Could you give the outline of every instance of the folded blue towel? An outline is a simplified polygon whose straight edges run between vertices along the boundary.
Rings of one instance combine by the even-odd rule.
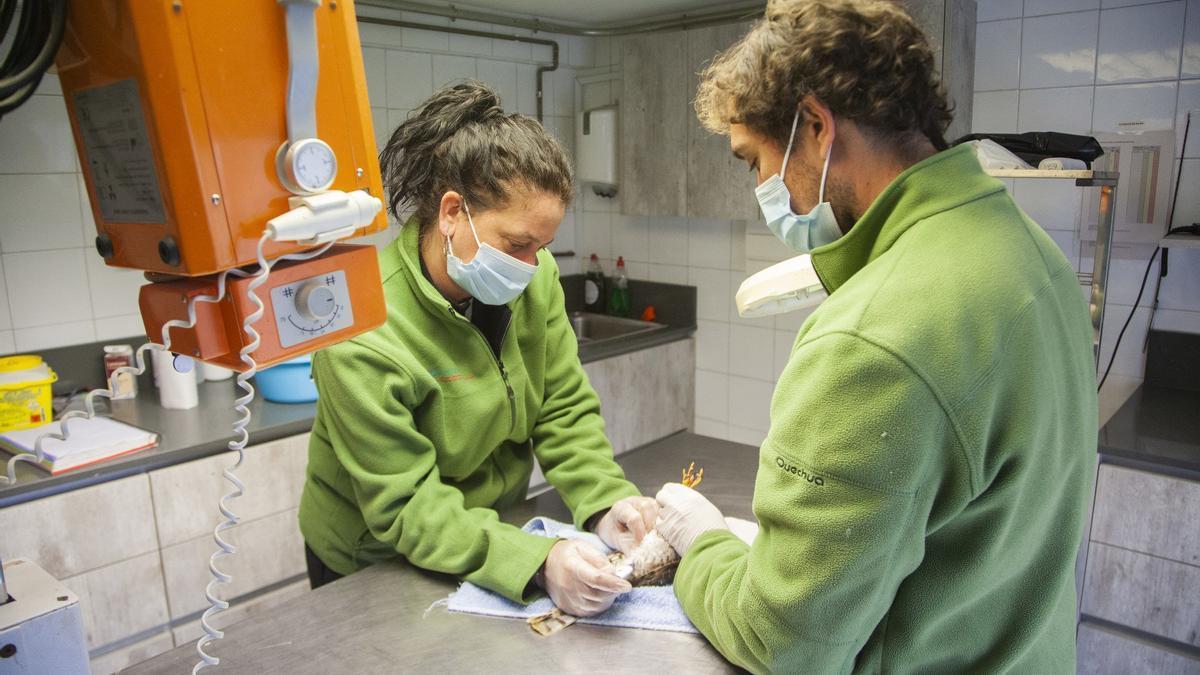
[[[698,633],[683,611],[670,586],[635,587],[631,592],[618,596],[611,608],[596,616],[578,618],[579,623],[691,633]],[[469,582],[465,582],[447,600],[449,611],[502,617],[526,619],[550,612],[555,607],[549,598],[542,598],[528,605],[520,605]],[[521,529],[540,536],[576,539],[588,542],[606,555],[612,552],[596,535],[578,531],[574,527],[546,518],[538,517],[529,522]]]

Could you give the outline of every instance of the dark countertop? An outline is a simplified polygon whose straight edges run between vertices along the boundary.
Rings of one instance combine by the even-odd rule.
[[[1148,382],[1137,389],[1101,430],[1099,437],[1099,452],[1104,462],[1200,481],[1200,392],[1164,386]]]
[[[233,379],[199,384],[199,406],[189,410],[166,410],[159,405],[157,392],[147,376],[141,379],[139,395],[134,401],[111,401],[113,418],[162,434],[159,446],[87,468],[52,476],[28,463],[18,463],[16,474],[18,481],[15,485],[0,485],[0,508],[205,457],[225,451],[233,436],[231,426],[237,416],[233,409],[235,399],[242,394]],[[256,397],[250,406],[252,416],[248,429],[252,445],[305,433],[311,429],[315,413],[315,404],[275,404]],[[580,350],[580,359],[584,364],[688,338],[695,332],[694,317],[689,325],[672,325],[650,333],[584,345]],[[9,455],[0,451],[0,462],[7,462]]]
[[[447,597],[458,585],[454,578],[416,569],[400,559],[375,566],[295,598],[269,611],[226,628],[226,636],[209,647],[232,672],[279,673],[312,672],[374,672],[539,673],[656,672],[721,673],[738,672],[699,635],[577,624],[549,638],[537,636],[524,621],[451,613],[432,604]],[[664,482],[678,479],[679,471],[693,460],[706,471],[700,490],[728,516],[753,519],[751,500],[758,463],[757,448],[685,433],[681,433],[617,457],[627,475],[646,494],[653,495]],[[537,514],[569,522],[569,512],[553,490],[500,514],[504,521],[520,525]],[[128,669],[127,673],[185,672],[198,660],[194,645],[189,643]]]

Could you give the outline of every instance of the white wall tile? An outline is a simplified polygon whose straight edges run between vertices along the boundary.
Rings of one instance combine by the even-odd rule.
[[[712,438],[725,439],[728,433],[728,425],[724,423],[714,421],[699,417],[695,417],[692,432],[698,435],[705,436]]]
[[[87,279],[83,255],[85,248],[60,251],[3,255],[3,266],[14,328],[21,329],[92,318],[91,302],[87,289]]]
[[[1020,18],[1022,13],[1023,0],[978,0],[977,5],[977,21],[982,22],[1003,19]]]
[[[585,258],[593,253],[604,259],[612,258],[611,214],[607,213],[583,212],[582,221],[577,233],[581,253]]]
[[[728,421],[731,425],[755,430],[768,431],[770,424],[770,403],[774,388],[773,383],[734,375],[729,375],[729,416]]]
[[[85,245],[82,235],[78,182],[76,174],[35,174],[31,175],[0,175],[0,238],[0,248],[6,253],[25,251],[78,248]]]
[[[431,54],[405,51],[388,50],[386,57],[387,89],[387,104],[390,109],[412,109],[417,107],[431,95],[433,90],[432,69],[432,59]]]
[[[719,269],[729,269],[731,238],[731,223],[727,220],[691,218],[689,222],[688,230],[689,236],[689,265]]]
[[[91,200],[88,196],[88,189],[87,184],[83,179],[83,173],[75,175],[79,188],[79,215],[84,245],[89,246],[95,242],[97,233],[95,216],[92,212],[92,204]]]
[[[1164,82],[1145,84],[1096,86],[1093,119],[1093,133],[1122,133],[1172,129],[1175,116],[1178,86],[1176,82]]]
[[[777,381],[785,368],[789,359],[797,338],[797,332],[790,330],[775,330],[774,335],[774,380]]]
[[[1020,93],[1018,128],[1019,132],[1036,131],[1055,131],[1087,135],[1090,131],[1094,87],[1073,87],[1052,89],[1024,90]]]
[[[977,24],[974,84],[976,91],[1017,89],[1020,74],[1021,42],[1021,20],[1009,20]]]
[[[1170,79],[1176,79],[1178,75],[1183,30],[1185,3],[1181,1],[1167,3],[1102,11],[1096,76],[1098,83],[1110,83]]]
[[[973,133],[1016,133],[1017,127],[1019,93],[1016,89],[1006,91],[982,92],[974,94],[972,109],[972,123],[971,128]]]
[[[774,331],[770,329],[740,325],[730,325],[729,363],[728,372],[733,375],[770,382],[774,381]]]
[[[1155,4],[1163,1],[1161,0],[1102,0],[1101,5],[1102,9],[1107,9],[1140,5]]]
[[[39,96],[35,95],[19,108],[4,116],[0,131],[0,173],[68,173],[77,171],[77,154],[65,106],[61,96]]]
[[[664,264],[651,262],[649,265],[650,280],[657,282],[684,285],[688,285],[688,270],[687,266]]]
[[[449,84],[477,77],[476,59],[472,57],[433,54],[432,59],[432,67],[433,87],[435,91]]]
[[[1048,14],[1054,14],[1100,8],[1100,0],[1024,0],[1023,15],[1027,17]]]
[[[524,64],[517,64],[517,98],[515,110],[522,114],[532,116],[536,114],[537,98],[537,66]]]
[[[94,322],[90,320],[71,321],[30,328],[18,328],[14,330],[15,351],[28,352],[96,341]]]
[[[1094,78],[1097,38],[1098,11],[1028,18],[1024,19],[1021,37],[1021,59],[1020,88],[1025,89],[1030,88],[1061,87],[1091,84]],[[994,87],[1000,90],[1011,87]]]
[[[749,224],[746,220],[736,219],[731,221],[731,240],[729,269],[736,271],[744,271],[746,263],[746,231]]]
[[[721,373],[729,372],[730,336],[730,324],[718,321],[700,320],[697,322],[696,343],[696,368]]]
[[[364,46],[368,45],[394,49],[399,49],[403,48],[402,29],[378,24],[358,23],[360,41]],[[371,12],[364,12],[362,7],[358,7],[359,15],[364,15]]]
[[[138,297],[141,287],[147,283],[142,273],[137,270],[109,267],[98,254],[85,255],[89,290],[91,298],[92,314],[94,318],[112,317],[139,313]]]
[[[533,59],[533,51],[530,44],[526,43],[518,42],[511,40],[493,39],[493,56],[503,59],[529,61]],[[503,32],[509,34],[526,35],[528,31],[510,29],[506,28]]]
[[[811,307],[800,310],[778,315],[776,317],[776,329],[789,332],[792,336],[793,342],[804,323],[812,313],[816,311],[817,307]]]
[[[612,246],[614,254],[624,256],[628,261],[649,262],[649,230],[648,219],[642,217],[613,213],[611,217],[612,227]]]
[[[1200,81],[1180,81],[1175,125],[1177,140],[1176,157],[1200,158]],[[1184,138],[1185,128],[1187,132],[1186,146]],[[1188,122],[1188,114],[1190,110],[1190,126]],[[1195,10],[1200,14],[1200,6]]]
[[[363,54],[364,64],[370,105],[374,107],[387,107],[386,53],[384,49],[378,48],[363,48]]]
[[[449,51],[449,37],[446,33],[417,29],[401,28],[403,47],[412,50]],[[431,17],[421,16],[420,23],[439,23],[446,20],[439,17]]]
[[[140,314],[131,314],[129,315],[100,318],[95,320],[95,340],[100,341],[145,336],[145,328]]]
[[[492,52],[492,39],[484,37],[452,34],[449,37],[449,48],[452,52],[482,56],[490,56]],[[493,26],[486,23],[464,20],[457,20],[454,25],[458,28],[488,32],[494,30]]]
[[[1200,0],[1189,0],[1186,13],[1186,20],[1181,77],[1195,77],[1200,76]]]
[[[11,330],[0,330],[0,356],[7,355],[16,352],[15,332]]]
[[[547,103],[549,113],[557,115],[573,115],[575,110],[576,70],[569,68],[561,67],[544,75],[544,85],[549,91],[544,94],[544,99]],[[583,88],[584,95],[583,100],[584,109],[590,108],[588,94],[591,90],[592,102],[598,105],[605,105],[609,103],[610,95],[607,86],[603,91],[598,92],[590,88],[596,85],[590,85]],[[596,101],[597,96],[602,100]]]
[[[649,262],[676,265],[687,266],[689,259],[689,236],[686,218],[670,217],[653,217],[648,220],[650,255]]]
[[[489,59],[478,59],[477,64],[477,77],[494,88],[500,96],[502,105],[506,111],[516,112],[519,106],[518,97],[517,72],[517,66],[510,62],[500,61]]]
[[[385,108],[372,108],[372,122],[377,153],[381,152],[386,146],[393,128],[390,124],[388,118],[388,110]]]
[[[727,319],[729,311],[728,307],[732,300],[732,295],[729,284],[729,273],[725,271],[700,268],[689,268],[689,284],[697,287],[697,318],[718,321],[722,321]]]
[[[695,387],[696,415],[701,417],[719,422],[728,422],[729,406],[729,378],[727,374],[697,369]]]

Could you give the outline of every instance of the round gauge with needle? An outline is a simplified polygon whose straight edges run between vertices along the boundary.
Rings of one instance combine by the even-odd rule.
[[[309,194],[324,191],[333,183],[337,170],[337,160],[332,148],[322,140],[315,138],[307,138],[290,145],[282,155],[278,167],[281,180],[290,191],[300,194]]]

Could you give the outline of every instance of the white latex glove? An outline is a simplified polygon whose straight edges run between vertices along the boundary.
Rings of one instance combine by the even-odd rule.
[[[548,594],[556,606],[562,611],[575,616],[591,616],[604,611],[610,607],[617,596],[633,589],[629,582],[614,575],[606,557],[585,541],[563,539],[557,542],[552,548],[537,581]]]
[[[698,536],[712,530],[729,530],[728,525],[719,509],[697,491],[678,483],[666,483],[656,496],[660,509],[655,528],[662,537],[667,540],[682,558]]]
[[[659,509],[656,501],[648,497],[637,496],[625,498],[615,503],[596,525],[596,533],[605,544],[624,553],[629,553],[639,544],[647,533],[654,528]]]

